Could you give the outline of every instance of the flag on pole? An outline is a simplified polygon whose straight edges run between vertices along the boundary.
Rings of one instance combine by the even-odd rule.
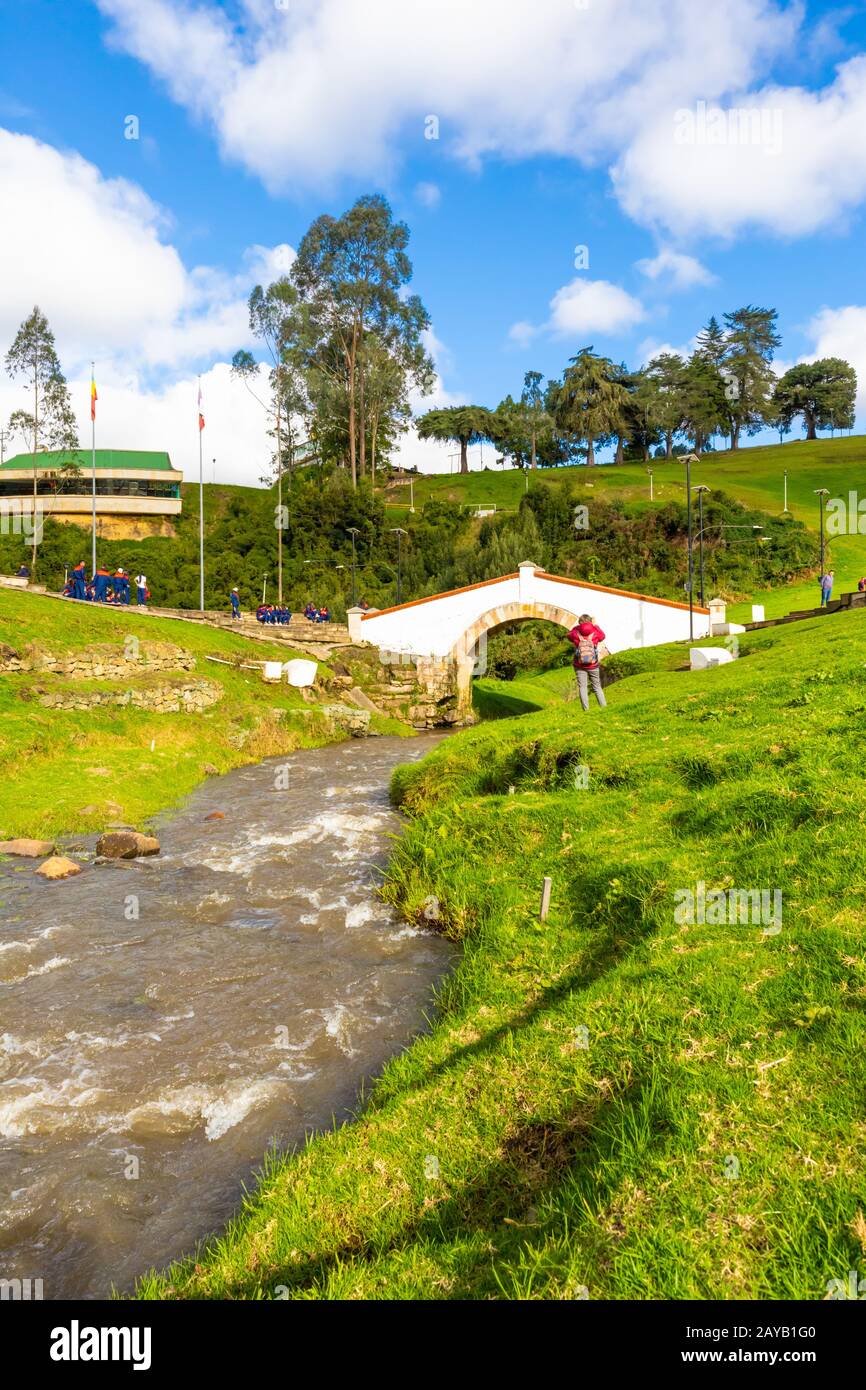
[[[199,382],[198,395],[198,423],[199,431],[203,430],[205,426],[205,422],[202,412],[201,414],[202,397],[200,384]]]
[[[91,407],[90,411],[91,415],[91,420],[95,422],[96,414],[97,390],[94,376],[92,371],[91,386]]]

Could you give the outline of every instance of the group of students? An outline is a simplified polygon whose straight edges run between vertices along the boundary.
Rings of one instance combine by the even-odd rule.
[[[131,582],[129,573],[120,566],[114,573],[104,566],[99,566],[92,577],[88,580],[86,565],[82,560],[70,571],[62,595],[78,600],[117,605],[128,605],[131,601]],[[137,605],[143,608],[151,597],[145,574],[138,574],[135,579]]]
[[[284,625],[289,623],[292,615],[290,610],[286,607],[263,603],[256,609],[256,618],[259,623]]]
[[[308,621],[316,623],[327,623],[331,621],[331,616],[328,607],[324,606],[320,609],[310,602],[308,602],[303,611],[303,615]]]

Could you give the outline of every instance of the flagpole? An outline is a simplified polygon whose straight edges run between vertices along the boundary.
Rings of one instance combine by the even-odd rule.
[[[199,549],[200,553],[200,610],[204,613],[204,531],[203,508],[203,461],[201,399],[201,379],[199,374],[198,381],[198,419],[200,482],[199,511],[200,539]]]
[[[93,393],[95,378],[95,363],[92,361],[91,395],[92,443],[92,577],[96,574],[97,527],[96,514],[96,461],[95,438],[95,409]]]

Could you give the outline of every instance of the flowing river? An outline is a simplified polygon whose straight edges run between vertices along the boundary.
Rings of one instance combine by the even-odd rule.
[[[361,1083],[427,1025],[433,985],[453,963],[455,949],[439,936],[407,926],[374,893],[399,819],[389,807],[387,785],[393,767],[427,753],[443,736],[425,735],[413,740],[380,737],[300,752],[212,779],[156,825],[163,853],[150,859],[86,864],[81,876],[52,884],[35,877],[33,860],[0,864],[0,1278],[43,1279],[43,1298],[100,1298],[125,1289],[150,1265],[164,1265],[225,1224],[272,1143],[289,1150],[309,1132],[349,1116]],[[71,848],[92,853],[96,837],[84,837]]]

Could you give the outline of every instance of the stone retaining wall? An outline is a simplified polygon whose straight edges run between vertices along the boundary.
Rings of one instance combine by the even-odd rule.
[[[67,654],[57,655],[34,647],[21,653],[0,643],[0,672],[41,671],[75,679],[96,679],[121,680],[132,676],[159,672],[192,671],[196,666],[196,657],[185,649],[166,643],[147,643],[135,640],[135,655],[126,655],[124,649],[113,646],[87,648]]]
[[[192,681],[180,679],[161,683],[142,689],[132,689],[120,691],[80,691],[63,689],[40,692],[37,697],[41,705],[46,708],[81,711],[102,707],[133,707],[156,713],[198,713],[216,704],[222,698],[223,688],[217,683],[200,678]]]

